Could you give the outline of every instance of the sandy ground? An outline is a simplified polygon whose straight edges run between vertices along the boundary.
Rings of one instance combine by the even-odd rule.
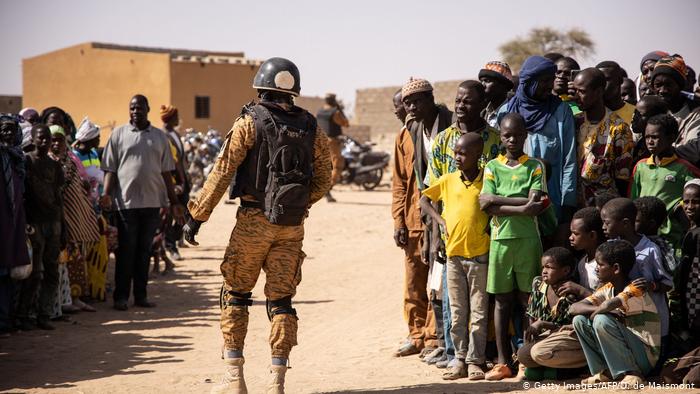
[[[335,192],[338,204],[321,202],[314,207],[307,222],[304,249],[308,256],[303,269],[303,277],[294,305],[300,315],[299,346],[293,350],[287,380],[287,393],[353,393],[366,392],[403,393],[454,393],[523,391],[523,383],[509,382],[490,383],[442,382],[441,372],[418,361],[417,357],[398,359],[391,357],[392,351],[407,333],[401,310],[403,272],[402,251],[394,246],[391,236],[390,195],[387,185],[373,192],[346,189]],[[152,279],[149,289],[150,298],[159,304],[155,309],[130,308],[127,312],[113,311],[110,303],[97,304],[98,313],[83,313],[73,318],[74,323],[58,323],[54,332],[34,331],[0,338],[0,392],[112,393],[206,393],[220,377],[223,369],[219,357],[222,341],[218,326],[218,292],[221,281],[218,267],[235,221],[236,206],[222,203],[201,230],[199,247],[182,250],[185,261],[178,262],[177,273]],[[245,373],[250,393],[264,393],[269,359],[269,323],[265,314],[262,274],[255,289],[245,353],[246,357]]]

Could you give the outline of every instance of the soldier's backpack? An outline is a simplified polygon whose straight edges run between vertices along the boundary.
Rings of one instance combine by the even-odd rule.
[[[273,107],[269,108],[262,104],[245,106],[244,111],[253,117],[256,130],[256,144],[257,152],[253,152],[254,163],[247,163],[255,167],[254,186],[260,206],[269,222],[276,225],[293,226],[301,224],[307,215],[310,202],[310,186],[313,175],[313,150],[317,125],[315,119],[307,112],[297,107],[288,112]]]

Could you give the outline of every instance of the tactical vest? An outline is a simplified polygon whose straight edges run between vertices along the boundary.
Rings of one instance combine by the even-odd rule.
[[[242,206],[261,208],[269,222],[276,225],[293,226],[301,224],[306,216],[310,202],[310,186],[313,173],[313,152],[317,123],[313,116],[306,111],[295,106],[288,112],[273,104],[256,104],[251,103],[243,107],[242,114],[252,116],[256,130],[255,145],[247,154],[242,164],[238,169],[232,195],[236,197],[250,195],[256,198],[256,203],[242,202]]]
[[[317,116],[318,123],[320,127],[324,130],[328,137],[336,137],[343,133],[340,125],[333,121],[333,117],[338,110],[336,108],[324,109],[323,108],[318,111]]]

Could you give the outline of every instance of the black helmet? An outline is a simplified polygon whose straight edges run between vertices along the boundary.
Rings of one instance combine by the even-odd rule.
[[[275,57],[267,60],[261,65],[253,81],[253,88],[263,90],[269,90],[287,93],[295,96],[299,96],[300,90],[300,75],[297,66],[289,60],[283,58]]]

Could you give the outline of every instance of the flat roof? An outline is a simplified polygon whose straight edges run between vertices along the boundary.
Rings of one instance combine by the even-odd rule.
[[[209,57],[213,56],[220,57],[229,57],[244,58],[244,52],[223,52],[199,50],[180,49],[172,48],[144,47],[140,46],[122,45],[108,43],[92,42],[90,44],[93,48],[119,50],[154,53],[169,53],[173,58],[178,57]]]

